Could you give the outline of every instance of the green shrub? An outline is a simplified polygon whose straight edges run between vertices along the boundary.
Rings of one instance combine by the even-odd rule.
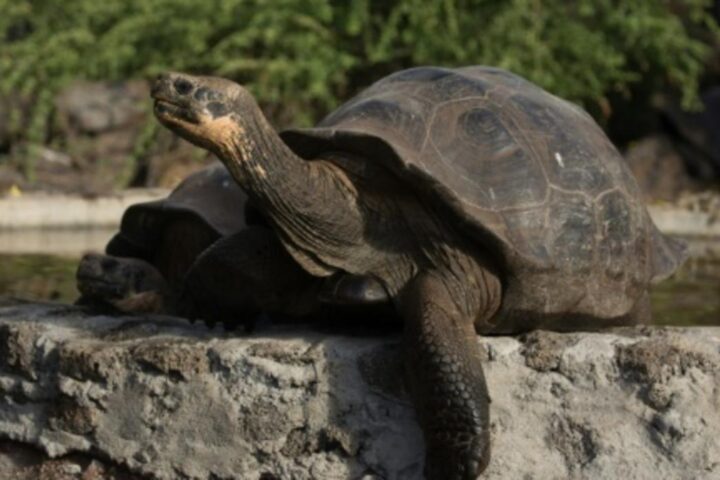
[[[717,39],[717,26],[706,11],[712,0],[385,0],[62,0],[0,0],[0,35],[6,35],[0,46],[0,89],[34,96],[37,100],[32,131],[41,131],[50,113],[51,96],[61,87],[74,79],[119,79],[151,76],[168,69],[226,76],[248,84],[278,124],[310,124],[366,83],[397,69],[420,64],[489,64],[503,67],[525,76],[557,94],[589,105],[601,103],[610,93],[627,91],[640,79],[652,89],[677,88],[688,106],[696,99],[697,84],[710,48],[698,37]]]

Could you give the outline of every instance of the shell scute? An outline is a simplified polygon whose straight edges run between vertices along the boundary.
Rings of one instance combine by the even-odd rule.
[[[601,263],[604,267],[605,274],[612,278],[621,278],[628,267],[628,263],[633,263],[637,261],[634,257],[634,245],[637,234],[637,221],[635,213],[624,194],[619,191],[612,191],[600,198],[598,202],[598,215],[602,228],[599,236],[598,251]]]
[[[548,220],[548,227],[545,231],[547,236],[546,242],[550,247],[551,256],[555,261],[557,270],[575,273],[590,273],[593,268],[597,228],[594,213],[594,205],[586,196],[579,194],[553,191],[550,201]]]
[[[430,90],[429,94],[434,101],[440,103],[450,101],[456,101],[469,98],[483,98],[487,96],[488,92],[492,88],[492,84],[482,80],[470,78],[463,75],[456,75],[451,75],[445,76],[435,82]]]
[[[538,150],[538,156],[551,160],[543,162],[550,183],[568,191],[584,192],[593,197],[612,187],[612,179],[603,162],[596,160],[603,154],[587,137],[587,128],[598,128],[593,125],[589,127],[582,122],[577,124],[552,114],[548,107],[522,93],[511,97],[511,102],[520,115],[527,116],[523,123],[537,135],[534,148]]]
[[[534,160],[520,142],[515,139],[510,129],[504,125],[502,118],[488,108],[480,106],[464,111],[458,115],[455,106],[446,104],[439,107],[433,123],[430,128],[430,137],[439,162],[442,162],[450,175],[456,176],[463,185],[463,200],[484,209],[496,210],[532,206],[544,201],[547,185],[540,166]]]
[[[453,76],[454,74],[453,70],[440,67],[417,67],[400,71],[390,75],[380,81],[384,83],[407,82],[433,82],[449,76]]]

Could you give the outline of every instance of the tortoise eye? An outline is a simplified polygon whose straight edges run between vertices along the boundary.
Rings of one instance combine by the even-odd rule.
[[[186,95],[192,91],[193,87],[192,83],[185,79],[179,78],[173,82],[173,85],[178,94],[182,95]]]

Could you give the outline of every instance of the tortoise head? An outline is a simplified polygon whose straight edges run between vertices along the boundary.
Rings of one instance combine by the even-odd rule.
[[[121,311],[132,313],[140,313],[158,311],[162,308],[162,300],[166,293],[168,288],[162,275],[150,264],[140,259],[116,257],[99,254],[86,254],[80,261],[76,274],[77,286],[83,298],[93,302],[112,305]]]
[[[252,108],[258,108],[251,94],[243,87],[232,81],[217,77],[194,76],[180,73],[167,73],[158,77],[153,85],[151,94],[154,101],[154,113],[161,123],[192,143],[217,153],[229,150],[235,139],[244,137],[242,118],[250,113]]]

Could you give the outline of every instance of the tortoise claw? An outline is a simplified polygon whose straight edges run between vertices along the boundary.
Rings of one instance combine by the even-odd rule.
[[[466,449],[459,449],[447,443],[441,446],[428,446],[428,454],[426,458],[425,473],[426,480],[476,480],[488,466],[490,458],[489,444],[479,435]]]

